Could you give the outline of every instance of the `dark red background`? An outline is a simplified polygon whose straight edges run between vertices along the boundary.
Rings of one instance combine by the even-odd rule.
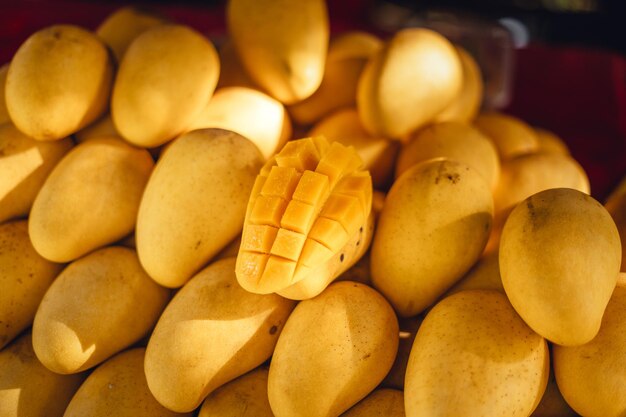
[[[626,58],[610,52],[572,47],[564,48],[542,45],[532,45],[517,52],[513,99],[506,111],[522,118],[530,123],[553,131],[566,141],[575,157],[586,170],[590,177],[592,194],[601,201],[626,173]],[[106,2],[83,2],[75,0],[22,0],[16,1],[0,0],[0,64],[8,62],[21,43],[33,32],[53,23],[71,23],[94,29],[110,12],[127,3],[118,1]],[[173,20],[190,25],[211,37],[219,37],[225,33],[223,8],[157,3],[149,6]],[[349,29],[368,29],[364,6],[367,0],[329,1],[332,30],[338,32]]]

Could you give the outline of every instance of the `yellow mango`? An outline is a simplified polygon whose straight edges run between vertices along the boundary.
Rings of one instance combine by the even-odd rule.
[[[553,188],[571,188],[589,194],[590,190],[589,180],[583,168],[571,156],[557,153],[538,152],[529,154],[519,155],[506,160],[502,163],[500,179],[494,193],[495,222],[498,227],[502,227],[508,215],[518,203],[538,192]]]
[[[337,271],[337,256],[340,262],[354,263],[364,251],[357,247],[366,228],[372,205],[372,188],[370,174],[359,169],[362,163],[353,148],[344,146],[337,142],[328,143],[322,136],[289,142],[276,156],[265,165],[257,177],[251,193],[245,218],[241,246],[237,259],[237,278],[240,285],[248,291],[263,294],[280,291],[311,277],[313,282],[321,286],[318,293],[343,271]],[[318,269],[333,266],[329,273],[319,274]],[[345,255],[346,245],[351,245],[350,253]]]
[[[75,133],[74,136],[79,144],[87,140],[92,138],[105,137],[122,137],[117,131],[109,113],[103,117],[99,119],[95,122],[88,126]]]
[[[598,332],[605,309],[615,286],[620,266],[622,252],[618,231],[610,215],[601,204],[586,194],[576,190],[564,188],[556,188],[537,193],[518,204],[509,216],[503,230],[500,243],[499,262],[503,286],[512,305],[530,327],[545,338],[560,345],[573,346],[589,342]]]
[[[566,155],[570,155],[569,149],[566,143],[558,136],[554,133],[545,129],[539,128],[535,128],[535,132],[537,136],[539,143],[539,152],[553,153],[557,153]]]
[[[215,389],[259,366],[271,356],[282,329],[296,303],[275,295],[260,295],[247,292],[237,284],[235,274],[235,258],[228,258],[213,263],[192,278],[176,295],[161,316],[148,343],[145,361],[145,371],[149,388],[157,400],[168,409],[179,412],[193,411]]]
[[[463,81],[461,89],[457,97],[440,113],[435,118],[436,122],[454,121],[471,122],[479,112],[482,101],[484,88],[480,68],[472,56],[464,49],[458,45],[454,47],[459,56],[462,68],[463,76]]]
[[[498,416],[525,417],[530,415],[538,403],[545,389],[549,371],[549,354],[546,341],[530,329],[512,308],[505,295],[495,291],[471,290],[457,293],[440,301],[427,315],[417,333],[408,364],[404,392],[407,417],[438,416]]]
[[[622,258],[620,270],[622,271],[626,271],[626,176],[609,196],[605,204],[605,207],[612,217],[617,227],[619,232],[622,250]]]
[[[338,110],[319,121],[309,132],[309,136],[324,136],[330,141],[337,141],[346,146],[353,146],[363,162],[364,169],[369,170],[372,177],[373,186],[378,189],[387,189],[392,181],[395,161],[400,148],[398,142],[386,138],[373,136],[366,131],[361,122],[355,108],[347,108]]]
[[[321,83],[324,70],[329,38],[329,26],[328,15],[325,0],[303,0],[298,2],[281,0],[230,0],[227,5],[226,12],[229,33],[237,52],[246,71],[256,84],[273,97],[285,104],[291,104],[311,96]]]
[[[0,124],[0,223],[9,219],[27,216],[38,193],[50,173],[56,165],[73,146],[72,140],[68,138],[52,142],[46,142],[38,141],[23,134],[10,123]]]
[[[94,252],[70,264],[57,278],[46,293],[35,315],[33,327],[33,346],[38,358],[48,369],[61,374],[75,373],[91,368],[136,342],[150,332],[169,299],[169,291],[155,284],[141,268],[135,251],[121,247],[109,247]]]
[[[5,123],[10,122],[10,119],[6,105],[5,96],[5,89],[7,73],[8,73],[9,63],[0,66],[0,125]]]
[[[469,290],[495,290],[504,293],[504,289],[502,283],[499,266],[499,254],[497,249],[488,253],[484,253],[478,261],[466,275],[451,288],[447,291],[446,296],[451,295],[460,291]]]
[[[44,258],[57,262],[67,262],[78,258],[97,248],[110,244],[126,236],[134,229],[141,198],[154,164],[150,155],[146,150],[133,147],[116,138],[101,138],[88,141],[77,146],[57,165],[42,187],[33,204],[29,220],[29,233],[34,247]]]
[[[358,81],[362,71],[370,56],[382,47],[382,40],[368,33],[357,31],[348,31],[332,39],[329,45],[324,74],[319,88],[308,98],[289,107],[289,111],[295,121],[302,125],[311,124],[338,109],[349,106],[354,107],[356,103],[356,94]]]
[[[315,266],[308,272],[307,277],[284,289],[277,292],[280,295],[287,298],[297,300],[305,300],[316,296],[322,292],[330,283],[344,274],[364,256],[370,246],[374,231],[374,214],[370,213],[363,225],[357,230],[343,247],[329,260],[319,265]]]
[[[80,387],[69,404],[63,417],[107,417],[111,416],[122,417],[190,417],[191,413],[179,414],[166,409],[155,400],[148,388],[144,371],[144,364],[145,348],[135,348],[118,354],[105,362],[93,371]]]
[[[567,403],[560,392],[552,369],[549,376],[547,385],[541,400],[531,415],[531,417],[577,417],[578,415]],[[551,365],[555,365],[553,361]]]
[[[431,160],[413,166],[397,179],[387,196],[378,223],[372,246],[371,259],[372,282],[376,288],[386,296],[400,316],[409,317],[418,314],[434,302],[469,270],[479,257],[485,246],[492,225],[493,207],[491,191],[485,179],[473,168],[453,160]]]
[[[288,115],[282,103],[257,90],[244,87],[228,87],[217,90],[207,105],[201,113],[191,124],[188,130],[193,130],[207,128],[219,128],[233,131],[242,135],[254,143],[260,150],[265,160],[269,159],[273,154],[280,150],[291,136],[291,123]]]
[[[11,120],[20,131],[38,140],[55,140],[62,139],[88,125],[102,115],[106,110],[113,80],[113,64],[107,48],[93,33],[79,27],[70,25],[55,25],[37,31],[22,44],[11,61],[6,80],[5,94],[7,107]]]
[[[191,28],[181,25],[158,25],[140,34],[129,46],[120,64],[113,89],[111,101],[111,114],[116,128],[123,137],[131,143],[143,147],[153,147],[163,144],[182,133],[193,121],[207,104],[214,91],[220,70],[219,59],[212,43],[205,37]]]
[[[410,28],[398,31],[389,42],[370,59],[361,75],[357,90],[357,106],[361,120],[366,128],[372,135],[400,139],[430,122],[451,103],[461,89],[463,76],[460,60],[453,46],[441,35],[428,29],[418,28]]]
[[[238,56],[232,41],[228,36],[219,47],[218,52],[221,68],[217,85],[217,88],[230,87],[245,87],[254,89],[258,88],[246,72]]]
[[[30,333],[26,333],[5,348],[0,351],[0,410],[0,417],[62,417],[66,407],[86,376],[85,374],[60,375],[49,370],[40,363],[33,351]]]
[[[198,417],[241,417],[245,416],[264,417],[274,417],[270,407],[267,391],[268,369],[261,367],[224,385],[209,395],[203,403],[199,413]]]
[[[61,271],[62,265],[53,263],[43,258],[36,252],[31,243],[28,234],[28,226],[26,221],[16,221],[0,225],[0,288],[2,288],[0,295],[0,350],[20,333],[32,324],[37,309],[46,291],[52,282]]]
[[[270,366],[268,381],[268,397],[273,412],[276,417],[336,417],[361,400],[380,383],[391,367],[398,347],[398,326],[397,319],[389,303],[378,293],[368,286],[348,281],[343,281],[331,285],[317,297],[300,302],[287,321],[275,349]]]
[[[130,6],[126,6],[118,9],[108,16],[98,27],[95,32],[112,51],[118,62],[120,62],[131,42],[139,35],[145,31],[155,26],[167,23],[165,19],[149,11]]]
[[[456,160],[466,164],[478,171],[492,188],[496,187],[500,173],[500,162],[497,150],[490,140],[478,130],[467,124],[460,122],[444,122],[431,125],[415,133],[403,146],[398,157],[395,171],[396,178],[409,168],[419,162],[434,158],[443,158]]]
[[[626,376],[626,323],[624,319],[626,312],[626,274],[621,273],[618,282],[605,311],[600,329],[596,337],[584,345],[574,347],[554,346],[553,350],[554,366],[557,383],[565,400],[578,413],[587,417],[620,417],[626,414]]]
[[[144,192],[137,219],[136,237],[138,254],[143,267],[154,280],[167,287],[180,287],[241,232],[246,207],[255,178],[262,164],[262,155],[253,143],[236,133],[219,129],[205,129],[190,132],[177,138],[161,156]]]
[[[379,389],[370,394],[356,405],[341,416],[343,417],[405,417],[403,392],[391,389]]]
[[[492,140],[497,149],[501,159],[503,161],[517,155],[537,152],[539,149],[539,141],[536,133],[533,128],[520,119],[515,117],[497,112],[486,112],[480,114],[474,122],[474,125],[488,137]]]

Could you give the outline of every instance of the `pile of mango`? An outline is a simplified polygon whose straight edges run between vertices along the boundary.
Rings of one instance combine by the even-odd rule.
[[[33,34],[0,71],[0,417],[171,416],[335,417],[340,416],[626,416],[626,278],[621,239],[626,238],[626,181],[603,205],[590,196],[588,177],[559,137],[505,114],[480,111],[483,89],[480,69],[471,54],[432,30],[406,27],[385,40],[361,31],[330,36],[328,12],[324,0],[230,0],[225,8],[229,34],[219,48],[194,29],[138,9],[123,8],[110,15],[94,32],[71,25],[52,25]]]

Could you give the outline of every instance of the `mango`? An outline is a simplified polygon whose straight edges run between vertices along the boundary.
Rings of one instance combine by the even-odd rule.
[[[145,361],[145,371],[149,388],[156,399],[168,409],[179,412],[188,412],[197,408],[208,395],[219,387],[259,366],[271,356],[282,329],[296,303],[275,295],[260,295],[247,292],[237,284],[235,274],[235,258],[228,258],[213,263],[192,278],[176,295],[161,316],[148,343]]]
[[[493,190],[497,185],[500,174],[500,162],[497,150],[490,140],[478,130],[467,124],[460,122],[443,122],[433,124],[415,133],[403,146],[398,157],[395,170],[396,178],[409,168],[419,162],[434,158],[443,158],[452,159],[466,164],[478,171],[484,178]]]
[[[46,142],[38,141],[25,135],[10,123],[0,124],[0,223],[10,219],[23,217],[27,216],[36,197],[51,171],[64,156],[73,146],[71,138],[66,138],[52,142]]]
[[[626,388],[626,323],[623,318],[626,313],[626,274],[621,273],[614,291],[606,308],[598,334],[589,342],[577,347],[553,346],[555,376],[560,390],[568,404],[579,414],[591,417],[614,417],[623,416],[626,412],[626,398],[623,394]]]
[[[106,111],[113,80],[113,63],[108,51],[102,41],[89,31],[73,25],[55,25],[37,31],[24,42],[15,54],[10,64],[6,80],[5,92],[6,104],[11,120],[20,131],[37,140],[55,140],[62,139],[88,125],[99,117]]]
[[[104,362],[93,371],[80,387],[67,407],[64,417],[106,417],[110,416],[123,417],[172,417],[181,416],[191,417],[191,413],[185,414],[179,414],[166,409],[155,400],[148,388],[144,371],[144,364],[145,348],[136,348],[122,352]]]
[[[32,324],[37,309],[46,291],[56,277],[61,271],[63,266],[49,261],[41,257],[34,249],[29,239],[27,221],[16,221],[0,225],[0,286],[2,290],[0,294],[0,350],[20,333]]]
[[[291,104],[311,96],[319,86],[323,76],[329,39],[329,20],[325,1],[321,0],[284,1],[268,0],[230,0],[226,8],[226,16],[229,32],[236,50],[247,73],[257,85],[273,97],[285,104]]]
[[[34,353],[30,333],[26,333],[14,341],[0,352],[0,413],[0,417],[62,417],[66,407],[86,376],[85,374],[62,375],[50,371],[40,363]]]
[[[312,137],[323,135],[330,141],[337,141],[346,146],[353,146],[363,162],[363,168],[370,171],[374,188],[379,189],[388,189],[393,179],[394,166],[400,147],[398,142],[382,137],[372,136],[363,126],[359,118],[356,108],[351,107],[338,110],[325,117],[312,127],[308,134]]]
[[[341,416],[343,417],[405,417],[403,392],[391,389],[379,389],[370,394],[356,405]]]
[[[398,326],[397,319],[390,305],[378,292],[367,286],[353,282],[343,281],[331,285],[317,297],[300,302],[287,321],[275,349],[270,366],[268,381],[268,397],[273,412],[276,417],[337,417],[362,399],[380,383],[391,367],[398,347]]]
[[[61,374],[77,373],[93,367],[136,342],[150,332],[169,299],[169,291],[155,284],[142,269],[134,251],[124,247],[109,247],[94,252],[70,264],[57,278],[46,293],[35,315],[33,326],[33,347],[38,358],[48,369]]]
[[[106,114],[106,115],[96,121],[88,126],[75,133],[74,136],[79,144],[91,138],[106,137],[117,137],[121,138],[121,136],[117,131],[114,124],[110,114]]]
[[[239,417],[247,415],[257,417],[274,417],[269,403],[267,391],[268,369],[264,367],[260,367],[224,385],[209,395],[203,403],[199,413],[198,417]]]
[[[10,122],[10,119],[6,105],[5,95],[5,91],[6,79],[8,71],[9,66],[8,62],[0,67],[0,125],[5,123]]]
[[[257,177],[249,201],[244,223],[241,248],[237,257],[237,278],[240,285],[248,291],[263,294],[280,291],[306,279],[311,274],[322,281],[335,278],[342,272],[330,271],[334,276],[320,275],[316,273],[317,268],[326,264],[336,265],[335,259],[338,254],[341,262],[351,262],[343,253],[344,247],[352,241],[354,247],[364,231],[371,210],[372,192],[371,178],[367,172],[360,170],[362,162],[353,148],[344,146],[337,142],[328,143],[322,136],[289,142],[275,157],[266,164]]]
[[[553,132],[542,128],[535,128],[535,132],[539,143],[539,152],[553,153],[557,153],[566,155],[570,155],[570,152],[568,146],[563,139],[558,136]]]
[[[618,229],[622,250],[622,260],[620,270],[622,271],[626,271],[626,176],[609,196],[605,203],[605,207],[613,219]]]
[[[412,348],[407,368],[404,393],[407,417],[428,416],[529,416],[538,404],[546,386],[549,370],[549,354],[546,341],[525,324],[502,293],[485,290],[470,290],[457,293],[442,300],[430,310],[419,329]]]
[[[70,262],[96,249],[115,242],[129,234],[134,228],[141,198],[145,187],[154,165],[152,158],[146,150],[133,147],[117,138],[104,137],[85,142],[75,147],[55,168],[49,176],[34,201],[29,220],[29,233],[34,247],[44,258],[57,262]]]
[[[420,28],[411,28],[398,31],[367,63],[360,77],[357,89],[357,106],[361,120],[368,131],[373,135],[399,139],[428,124],[451,103],[461,89],[463,76],[460,60],[453,46],[441,35],[431,30]]]
[[[260,150],[265,160],[269,159],[274,154],[280,150],[291,136],[292,131],[290,119],[282,103],[257,90],[244,87],[227,87],[217,90],[207,105],[190,126],[189,130],[208,128],[219,128],[236,132],[253,142]]]
[[[196,31],[184,25],[158,25],[140,34],[129,46],[120,64],[111,98],[111,113],[116,129],[126,140],[135,145],[145,147],[154,147],[165,143],[184,132],[207,104],[215,89],[220,69],[217,53],[211,41]]]
[[[567,346],[583,345],[593,339],[598,332],[605,309],[615,287],[621,261],[622,251],[618,231],[610,215],[601,204],[586,194],[576,190],[564,188],[556,188],[537,193],[518,204],[508,217],[501,236],[499,255],[499,263],[503,286],[513,307],[533,330],[552,342]]]
[[[149,11],[130,6],[126,6],[118,9],[108,16],[97,28],[95,32],[100,37],[113,53],[117,61],[120,62],[129,46],[136,37],[145,31],[155,26],[167,23],[165,19]]]
[[[457,45],[455,47],[460,59],[463,75],[462,87],[455,99],[440,113],[435,118],[436,122],[454,121],[471,122],[477,115],[480,109],[483,97],[484,85],[480,68],[472,56],[465,49]]]
[[[329,45],[323,77],[319,88],[309,97],[289,107],[289,111],[295,121],[302,125],[307,125],[315,122],[327,115],[343,107],[354,107],[356,103],[356,94],[358,81],[362,71],[370,56],[382,47],[383,41],[371,34],[359,31],[347,31],[333,38]]]
[[[483,112],[474,120],[474,125],[488,137],[492,140],[497,149],[501,159],[503,161],[517,155],[537,152],[539,148],[539,141],[536,133],[532,127],[520,119],[513,116],[497,112]]]
[[[490,187],[482,176],[475,170],[464,164],[450,160],[431,160],[413,166],[397,179],[387,196],[380,216],[372,245],[371,258],[372,283],[390,301],[401,318],[417,315],[433,303],[449,288],[465,274],[478,259],[487,241],[492,223],[493,205]]]
[[[150,276],[161,285],[169,287],[180,287],[241,232],[247,203],[257,174],[262,164],[262,155],[253,143],[236,133],[219,129],[204,129],[190,132],[176,139],[161,156],[145,189],[137,217],[136,237],[137,249],[142,265]]]

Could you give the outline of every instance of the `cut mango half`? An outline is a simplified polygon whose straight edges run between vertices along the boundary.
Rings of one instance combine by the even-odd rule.
[[[280,291],[304,279],[321,265],[332,260],[367,221],[372,207],[372,182],[369,172],[362,170],[362,161],[353,147],[347,147],[337,142],[329,143],[323,136],[289,141],[281,151],[267,162],[257,177],[252,190],[246,213],[241,244],[236,263],[236,273],[238,281],[243,288],[253,293],[266,294]]]

